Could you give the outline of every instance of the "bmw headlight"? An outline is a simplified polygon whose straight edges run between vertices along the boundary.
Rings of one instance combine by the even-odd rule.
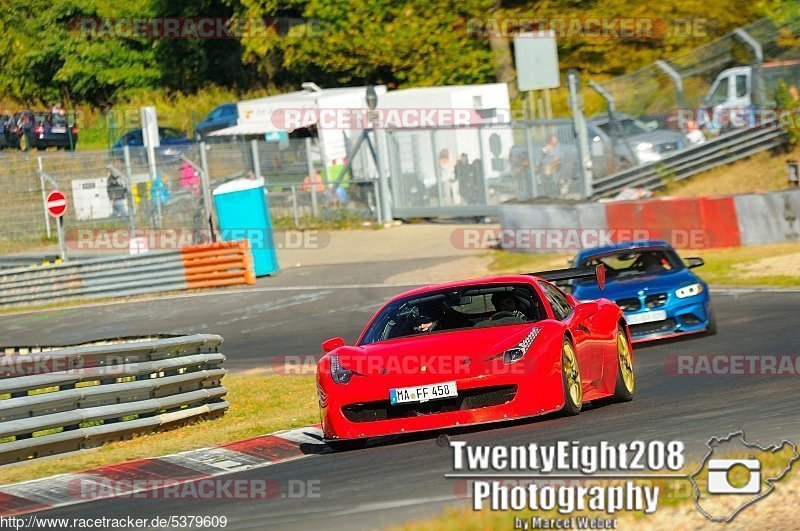
[[[654,148],[653,147],[652,143],[646,142],[641,142],[636,146],[637,151],[650,151]]]
[[[703,291],[703,287],[701,283],[696,283],[681,288],[676,290],[675,295],[679,298],[685,298],[695,296],[701,294]]]
[[[343,384],[348,384],[353,375],[353,371],[345,368],[341,365],[339,355],[337,354],[330,355],[330,370],[332,378],[336,383]]]

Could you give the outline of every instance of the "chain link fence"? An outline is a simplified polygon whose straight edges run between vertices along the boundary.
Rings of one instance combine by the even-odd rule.
[[[394,130],[387,133],[395,215],[445,215],[455,212],[481,214],[483,207],[492,206],[508,201],[524,201],[535,198],[579,199],[583,196],[584,184],[580,169],[578,141],[572,120],[558,119],[532,122],[520,122],[468,128]],[[611,144],[598,136],[589,134],[593,176],[599,178],[622,167],[620,157],[615,153]]]
[[[656,126],[660,129],[676,129],[686,131],[688,118],[700,108],[718,105],[727,101],[736,102],[737,95],[744,103],[755,90],[755,80],[741,78],[740,87],[714,82],[723,71],[730,68],[755,66],[759,62],[752,44],[757,43],[763,52],[762,74],[766,99],[761,105],[774,104],[774,94],[778,81],[782,79],[789,85],[800,85],[800,69],[792,63],[800,61],[800,4],[787,8],[770,18],[764,18],[728,34],[714,41],[627,74],[604,81],[600,85],[611,97],[617,112]],[[687,111],[683,120],[676,119],[676,112]],[[721,99],[716,102],[717,92],[709,93],[713,85],[718,91]],[[676,84],[675,76],[680,77]]]
[[[377,205],[375,182],[365,178],[360,168],[354,167],[338,188],[325,176],[338,177],[339,167],[323,168],[316,138],[299,138],[280,143],[238,140],[209,143],[163,144],[154,150],[154,161],[150,162],[145,147],[79,152],[54,151],[0,152],[0,252],[13,253],[56,243],[56,223],[45,213],[46,194],[57,188],[67,196],[68,209],[63,218],[64,229],[71,244],[69,255],[95,254],[99,251],[129,252],[129,241],[116,241],[122,236],[153,230],[172,230],[195,233],[200,240],[188,243],[203,243],[209,236],[205,211],[202,172],[206,173],[211,190],[233,179],[263,177],[273,223],[278,228],[299,228],[326,222],[375,220]],[[95,241],[84,250],[80,244],[80,234],[94,234]],[[101,242],[103,235],[114,241]]]

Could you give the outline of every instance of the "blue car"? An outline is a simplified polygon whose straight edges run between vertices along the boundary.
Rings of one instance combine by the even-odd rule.
[[[218,130],[236,125],[238,121],[238,112],[236,103],[225,103],[212,110],[205,119],[198,123],[195,127],[195,140],[199,142],[207,139],[208,134]]]
[[[171,161],[178,160],[183,153],[193,148],[195,144],[189,139],[184,131],[168,127],[158,127],[160,147],[155,148],[155,152],[158,157],[166,161]],[[111,147],[111,152],[115,154],[120,154],[126,145],[132,148],[144,148],[143,134],[141,129],[133,129],[122,135]]]
[[[687,258],[686,264],[671,246],[664,241],[647,240],[615,244],[581,251],[573,260],[573,267],[591,267],[603,263],[606,268],[607,286],[602,293],[594,282],[578,281],[573,283],[573,295],[580,300],[591,300],[603,297],[615,301],[625,314],[633,341],[644,341],[700,332],[716,334],[716,324],[711,306],[707,284],[690,270],[705,264],[701,258]]]

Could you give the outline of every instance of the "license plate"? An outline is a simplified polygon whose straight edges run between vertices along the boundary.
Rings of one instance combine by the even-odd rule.
[[[667,318],[667,314],[665,310],[656,310],[658,311],[653,311],[635,314],[630,314],[626,315],[626,319],[629,325],[641,324],[646,323],[664,320]]]
[[[53,127],[51,130],[52,133],[64,133],[66,132],[66,128],[64,127]]]
[[[394,389],[390,389],[390,401],[392,405],[397,404],[415,402],[423,402],[440,399],[455,397],[457,396],[457,390],[455,381],[435,384]]]

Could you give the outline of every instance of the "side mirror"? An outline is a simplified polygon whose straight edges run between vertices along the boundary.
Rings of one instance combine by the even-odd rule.
[[[595,267],[595,274],[596,280],[598,287],[601,291],[605,289],[606,285],[606,272],[605,265],[601,263]]]
[[[334,337],[323,342],[321,346],[323,351],[326,353],[330,352],[336,349],[345,345],[345,340],[341,337]]]
[[[689,257],[685,259],[686,261],[687,266],[689,269],[702,266],[704,265],[704,261],[702,258],[698,257]]]

